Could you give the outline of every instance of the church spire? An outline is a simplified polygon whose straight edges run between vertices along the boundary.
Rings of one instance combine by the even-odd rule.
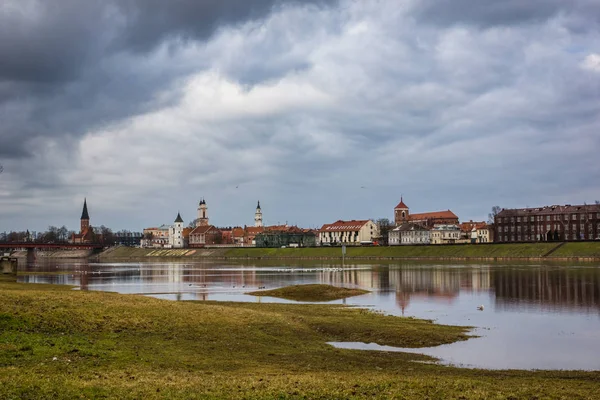
[[[178,223],[182,223],[184,222],[180,215],[180,213],[178,212],[176,220],[173,222]]]
[[[80,219],[83,220],[90,220],[87,207],[87,203],[86,198],[84,198],[84,202],[82,214]]]
[[[260,201],[258,201],[257,207],[255,213],[255,227],[261,227],[263,226],[262,215],[262,211],[260,207]]]

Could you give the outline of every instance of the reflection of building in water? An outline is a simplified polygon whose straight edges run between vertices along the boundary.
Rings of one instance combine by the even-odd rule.
[[[330,284],[335,286],[346,285],[356,286],[367,289],[376,289],[387,290],[390,286],[389,268],[358,269],[354,269],[355,265],[346,265],[346,269],[339,271],[335,270],[329,271],[326,269],[320,273],[319,282],[323,284]],[[325,264],[323,267],[328,268]]]
[[[353,285],[368,289],[391,290],[413,294],[420,293],[431,296],[456,297],[460,290],[488,290],[490,286],[490,278],[489,267],[481,267],[474,269],[461,269],[442,267],[436,268],[411,266],[406,268],[400,268],[388,267],[368,269],[348,269],[330,272],[324,271],[320,281],[324,283],[336,285],[342,284]]]
[[[266,282],[258,277],[255,268],[251,268],[247,264],[248,270],[231,269],[224,266],[207,263],[207,264],[166,263],[153,265],[151,264],[141,266],[140,274],[146,282],[159,283],[165,283],[184,284],[183,287],[190,287],[190,290],[196,290],[200,288],[216,287],[231,288],[234,286],[238,288],[246,287],[250,288],[254,287],[263,286]]]
[[[587,270],[559,269],[550,270],[544,269],[505,269],[492,272],[492,280],[496,295],[496,308],[509,310],[529,306],[534,306],[539,309],[568,310],[581,310],[600,309],[600,274],[594,269]]]

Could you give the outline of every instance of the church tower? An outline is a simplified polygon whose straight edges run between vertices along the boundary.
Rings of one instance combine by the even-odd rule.
[[[208,226],[209,224],[209,220],[207,212],[207,207],[206,203],[204,199],[202,199],[199,204],[198,209],[198,215],[196,223],[196,226]]]
[[[401,200],[399,204],[394,208],[394,217],[395,223],[396,225],[400,225],[404,223],[409,221],[409,208],[403,201],[402,197],[401,195]]]
[[[173,226],[169,228],[169,243],[171,246],[171,248],[184,248],[183,227],[184,222],[179,212]]]
[[[90,220],[87,207],[87,202],[85,198],[84,201],[83,209],[80,221],[80,233],[86,233],[89,228],[89,220]]]
[[[261,227],[263,226],[262,213],[260,205],[260,201],[258,201],[257,207],[255,213],[255,218],[254,216],[255,222],[255,227]]]

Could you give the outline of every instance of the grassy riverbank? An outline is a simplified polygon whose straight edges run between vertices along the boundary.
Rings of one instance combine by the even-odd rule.
[[[600,241],[594,242],[567,243],[559,247],[560,243],[528,243],[506,244],[453,245],[405,246],[347,247],[346,259],[441,259],[525,259],[529,258],[536,259],[543,258],[551,260],[579,257],[593,257],[600,258]],[[236,248],[163,250],[119,247],[107,251],[101,254],[99,258],[107,260],[114,259],[167,258],[236,258],[267,259],[341,259],[341,247],[293,248]]]
[[[366,290],[345,288],[322,284],[308,284],[306,285],[299,285],[289,286],[277,289],[257,291],[248,293],[250,295],[275,297],[280,298],[297,301],[312,302],[326,302],[360,295],[368,293]]]
[[[309,305],[169,302],[145,297],[109,293],[72,291],[63,286],[31,285],[0,281],[0,399],[111,398],[341,398],[427,398],[431,399],[554,398],[595,398],[600,380],[600,372],[544,372],[468,370],[412,362],[429,358],[412,354],[352,351],[330,347],[326,341],[362,341],[415,348],[466,339],[464,328],[438,325],[426,321],[385,316],[343,306]]]

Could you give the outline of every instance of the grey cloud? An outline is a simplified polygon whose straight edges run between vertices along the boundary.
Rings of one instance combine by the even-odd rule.
[[[461,24],[471,24],[483,27],[532,23],[541,22],[555,16],[564,15],[573,17],[573,27],[582,27],[581,21],[583,16],[587,16],[584,20],[591,21],[588,17],[595,18],[597,24],[600,13],[600,4],[594,0],[524,0],[483,1],[475,0],[422,0],[415,3],[414,14],[418,19],[444,25]]]
[[[123,33],[116,43],[127,49],[134,49],[140,51],[146,51],[152,48],[158,43],[167,38],[176,36],[182,39],[205,40],[218,29],[224,26],[249,20],[261,18],[270,13],[273,8],[289,4],[310,4],[333,5],[339,0],[255,0],[251,1],[243,0],[180,0],[173,2],[166,2],[162,0],[123,0],[116,3],[124,18],[124,26]]]
[[[175,80],[209,65],[209,61],[198,60],[192,67],[166,64],[143,68],[151,52],[167,40],[171,40],[175,46],[181,41],[204,40],[223,27],[253,19],[263,18],[275,8],[298,4],[331,5],[337,2],[332,0],[313,0],[306,2],[295,0],[261,0],[257,1],[235,0],[182,0],[170,2],[159,0],[59,0],[51,2],[36,0],[8,0],[0,16],[0,112],[4,122],[0,128],[0,156],[15,158],[30,156],[29,140],[38,137],[78,136],[92,129],[157,106],[148,102],[156,92],[171,86]],[[244,80],[251,84],[283,74],[283,70],[303,67],[293,62],[284,62],[268,69],[258,63],[249,64]]]
[[[451,2],[416,2],[418,8],[399,12],[396,0],[376,2],[347,1],[343,4],[351,11],[320,9],[303,14],[284,7],[258,23],[235,24],[256,17],[256,11],[224,18],[216,11],[218,35],[196,28],[180,14],[169,15],[164,22],[141,18],[140,2],[129,2],[129,14],[117,7],[114,32],[140,31],[140,35],[105,36],[90,54],[101,48],[99,59],[56,84],[29,82],[0,83],[0,150],[34,154],[29,160],[8,159],[0,185],[0,205],[50,197],[71,202],[57,207],[76,224],[84,192],[95,206],[93,221],[118,228],[138,229],[149,224],[171,222],[180,206],[185,220],[192,219],[199,196],[207,196],[213,223],[225,225],[251,223],[256,199],[264,201],[265,221],[293,221],[310,227],[339,218],[389,217],[402,192],[414,212],[450,208],[462,218],[484,219],[493,203],[504,207],[592,201],[600,194],[592,184],[600,178],[596,159],[600,141],[599,74],[579,67],[586,56],[597,52],[598,35],[590,18],[593,2],[576,1],[575,6],[551,1],[540,3],[537,11],[524,2],[486,2],[493,12],[465,0]],[[71,145],[62,141],[52,158],[44,159],[43,143],[18,147],[21,131],[25,137],[71,135]],[[308,86],[328,96],[318,107],[285,100]],[[88,158],[71,160],[83,131],[91,134],[80,143],[101,148],[86,152]],[[139,113],[158,116],[148,124],[135,125]],[[195,88],[184,87],[187,75],[202,78]],[[189,103],[178,104],[184,90],[195,90]],[[223,102],[225,109],[210,106],[214,95],[215,103]],[[166,89],[166,96],[154,101],[155,94]],[[580,24],[578,33],[564,28]],[[479,29],[502,24],[506,29]],[[449,8],[468,8],[462,15]],[[0,208],[0,219],[12,218]],[[13,168],[20,168],[22,176],[14,176]],[[191,40],[207,40],[197,47]]]

